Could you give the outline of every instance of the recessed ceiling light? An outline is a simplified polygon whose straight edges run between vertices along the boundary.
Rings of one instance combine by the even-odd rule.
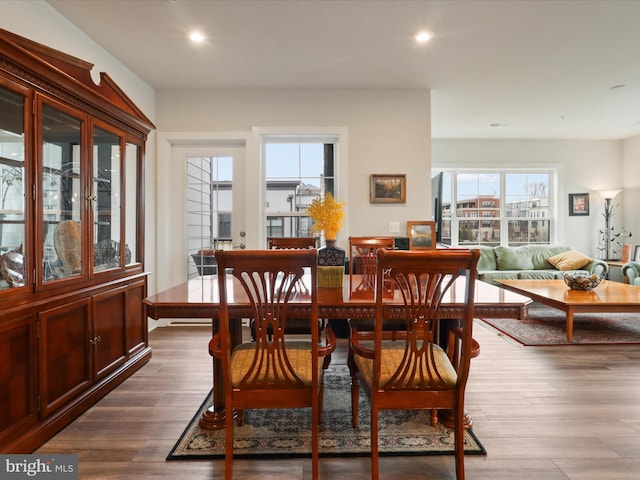
[[[189,34],[189,39],[195,43],[202,43],[205,39],[206,38],[204,34],[198,31],[195,31]]]
[[[429,31],[420,31],[415,37],[416,42],[424,44],[425,43],[426,43],[433,37],[433,33]]]

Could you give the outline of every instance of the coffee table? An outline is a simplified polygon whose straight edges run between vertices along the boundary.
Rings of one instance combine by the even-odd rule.
[[[567,340],[571,343],[574,323],[574,314],[578,313],[619,312],[640,312],[640,288],[625,284],[612,281],[604,280],[594,289],[589,291],[579,290],[571,290],[562,279],[550,280],[533,280],[520,279],[516,280],[501,280],[497,281],[503,288],[526,296],[542,304],[564,311],[566,315]]]

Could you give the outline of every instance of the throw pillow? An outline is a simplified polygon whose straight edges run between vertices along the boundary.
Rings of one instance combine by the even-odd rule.
[[[511,247],[499,246],[495,248],[496,260],[498,270],[533,270],[533,264],[530,252],[527,247]]]
[[[549,263],[559,270],[563,271],[580,269],[590,263],[593,259],[579,252],[572,250],[558,254],[547,259]]]
[[[486,247],[480,246],[478,247],[473,247],[473,249],[478,249],[480,252],[480,257],[477,265],[477,269],[479,272],[482,271],[497,270],[496,259],[493,247]]]

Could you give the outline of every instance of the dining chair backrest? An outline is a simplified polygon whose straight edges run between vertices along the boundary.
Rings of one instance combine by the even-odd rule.
[[[268,240],[268,249],[307,249],[316,247],[316,237],[270,237]]]
[[[269,237],[268,242],[268,250],[275,250],[306,249],[315,248],[317,239],[314,237]],[[308,333],[307,323],[305,319],[291,319],[287,328],[287,333]],[[251,322],[252,337],[255,338],[255,333],[253,329],[254,325],[253,319]]]
[[[349,238],[349,266],[350,288],[350,292],[367,290],[373,293],[375,276],[376,252],[381,249],[388,250],[395,250],[395,241],[393,237],[383,237],[363,236],[357,237],[353,236]],[[359,273],[362,275],[361,280],[357,286],[353,286],[353,274]]]

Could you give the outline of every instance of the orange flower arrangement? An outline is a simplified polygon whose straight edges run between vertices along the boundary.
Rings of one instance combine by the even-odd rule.
[[[323,199],[319,198],[313,200],[306,210],[308,214],[314,221],[314,225],[310,228],[314,231],[323,231],[326,240],[336,240],[338,231],[344,226],[345,214],[343,209],[345,204],[336,201],[331,193],[327,193]]]

